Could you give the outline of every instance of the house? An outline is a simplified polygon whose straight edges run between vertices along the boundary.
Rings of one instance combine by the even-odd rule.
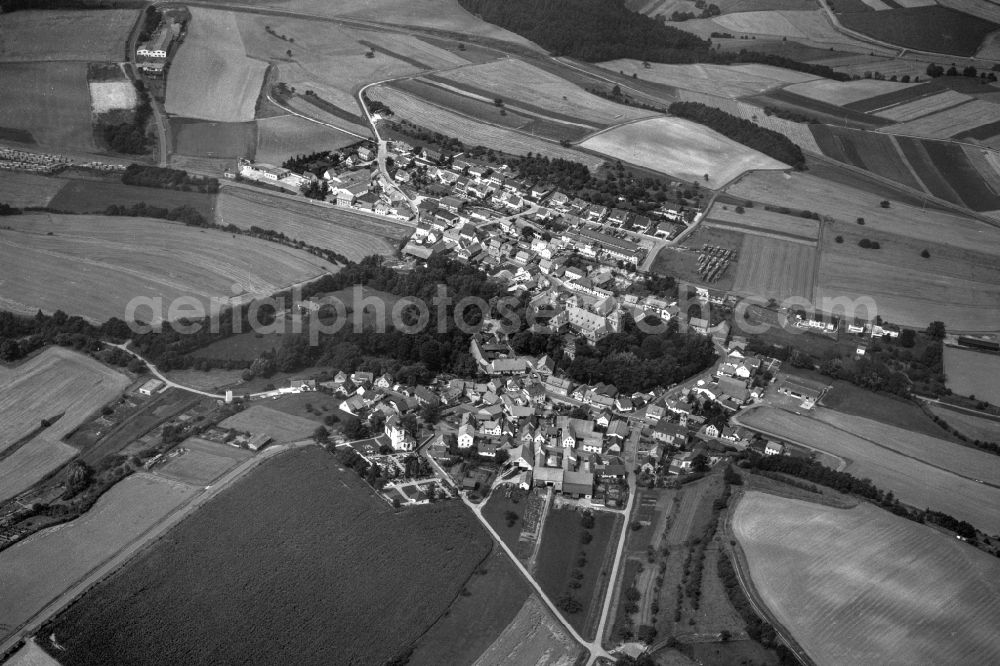
[[[473,446],[475,439],[475,431],[474,426],[470,423],[463,423],[458,430],[457,444],[459,449],[466,449]]]
[[[675,447],[679,447],[685,444],[687,440],[688,429],[684,426],[680,424],[661,420],[652,428],[652,437],[656,440],[668,445]]]
[[[631,398],[627,396],[618,396],[615,400],[615,406],[618,411],[622,412],[626,412],[633,411],[634,407]]]
[[[429,405],[435,407],[439,405],[441,401],[437,394],[425,386],[417,386],[414,391],[414,395],[418,402],[422,406]]]
[[[500,437],[502,428],[500,422],[496,421],[484,421],[480,427],[480,431],[483,436],[492,437]]]
[[[784,444],[768,440],[763,451],[764,455],[784,455],[786,448]]]
[[[487,442],[480,445],[477,449],[478,454],[485,457],[494,458],[496,457],[496,453],[499,447],[496,443]]]
[[[371,372],[363,371],[359,371],[352,374],[350,378],[356,385],[372,385],[374,381],[374,374]]]
[[[247,448],[253,451],[257,451],[264,447],[272,441],[271,435],[264,433],[256,433],[247,442]]]
[[[340,409],[355,416],[359,416],[365,409],[365,403],[363,398],[357,395],[353,395],[339,404]]]
[[[362,146],[357,149],[357,154],[359,158],[365,161],[370,161],[374,157],[374,153],[370,147]]]
[[[393,413],[385,422],[385,434],[389,437],[392,448],[396,451],[411,451],[415,449],[416,445],[416,441],[414,437],[408,433],[402,425],[400,417]]]
[[[778,392],[797,400],[801,400],[803,408],[811,409],[822,396],[829,387],[800,377],[790,375],[780,382],[778,388]]]
[[[574,386],[571,381],[567,379],[551,375],[544,382],[546,390],[556,395],[563,396],[567,396]],[[580,399],[582,400],[582,395]]]
[[[717,396],[722,395],[727,395],[741,405],[746,403],[749,398],[749,391],[745,380],[736,378],[724,377],[719,378],[717,388],[715,392]]]
[[[646,408],[644,418],[646,422],[654,424],[660,421],[666,415],[666,408],[660,405],[654,404],[649,404]]]
[[[691,471],[693,461],[695,457],[694,452],[681,452],[672,459],[668,468],[668,473],[671,474],[678,475],[687,473]]]
[[[392,376],[387,373],[384,373],[377,378],[374,383],[375,387],[383,389],[390,389],[393,385],[393,380]]]
[[[577,471],[567,471],[563,474],[562,485],[562,493],[573,497],[589,499],[593,492],[594,481],[593,474],[589,472]]]
[[[627,422],[623,420],[614,420],[608,426],[606,432],[606,437],[610,439],[614,438],[622,441],[629,436],[629,428]]]
[[[150,396],[155,392],[159,391],[164,386],[164,382],[158,379],[150,379],[139,387],[138,391],[141,395]]]

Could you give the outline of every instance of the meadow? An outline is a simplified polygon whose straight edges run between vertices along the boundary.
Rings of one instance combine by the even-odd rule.
[[[768,169],[781,170],[788,166],[725,137],[701,125],[680,118],[661,117],[617,127],[593,136],[581,143],[582,147],[628,162],[682,179],[701,181],[709,187],[717,188],[748,170]]]
[[[248,190],[225,188],[219,196],[216,211],[216,221],[220,224],[232,224],[245,229],[255,226],[281,232],[289,237],[318,247],[332,249],[354,261],[375,254],[392,255],[400,241],[412,234],[412,228],[395,222],[382,216],[365,215],[353,210],[334,207],[321,207],[276,197]]]
[[[0,97],[4,102],[0,107],[0,127],[28,131],[39,145],[58,153],[64,150],[94,151],[95,147],[91,120],[90,93],[87,81],[87,62],[56,62],[0,63]]]
[[[254,434],[265,433],[274,439],[275,443],[284,443],[308,439],[316,429],[318,425],[315,421],[290,414],[271,408],[262,404],[256,404],[228,418],[219,424],[221,428],[231,428],[238,431]]]
[[[707,221],[717,226],[733,227],[742,232],[752,234],[756,232],[764,236],[773,235],[785,239],[802,241],[814,244],[819,235],[819,221],[796,214],[785,214],[766,210],[762,207],[744,207],[740,213],[734,207],[716,205],[708,212]]]
[[[208,485],[240,463],[248,459],[253,455],[250,451],[211,441],[195,438],[187,438],[176,450],[184,449],[183,453],[170,458],[166,463],[158,466],[153,470],[156,475],[198,487]]]
[[[44,430],[44,436],[56,442],[69,433],[103,405],[117,397],[131,381],[124,374],[112,369],[85,355],[59,347],[49,347],[37,355],[15,367],[5,370],[0,377],[3,389],[0,393],[0,426],[0,452],[37,428],[41,419],[50,419],[53,423]]]
[[[780,409],[764,407],[752,410],[739,418],[740,423],[748,427],[765,431],[771,435],[802,443],[848,460],[847,472],[859,478],[867,478],[885,492],[892,491],[899,501],[915,507],[933,509],[966,521],[989,534],[1000,534],[1000,517],[994,509],[1000,499],[1000,489],[982,484],[958,474],[892,450],[859,434],[835,427],[816,418],[801,416]],[[940,446],[955,453],[955,462],[948,465],[960,470],[990,456],[978,450],[942,441]],[[915,433],[903,430],[901,435],[891,426],[878,424],[879,428],[866,434],[881,438],[887,432],[900,436],[896,446]],[[930,453],[920,452],[921,457],[939,456],[939,451]]]
[[[167,83],[165,109],[170,114],[190,118],[226,122],[245,122],[254,120],[255,105],[260,92],[267,64],[247,57],[235,16],[232,12],[192,7],[187,36],[173,60]]]
[[[944,349],[944,361],[947,386],[955,393],[965,396],[973,395],[977,398],[1000,406],[1000,387],[997,382],[998,373],[1000,373],[1000,355],[989,354],[947,346]]]
[[[0,179],[0,202],[18,208],[47,206],[53,197],[66,185],[68,181],[55,177],[12,171],[5,171]]]
[[[1000,620],[1000,565],[996,559],[924,525],[920,525],[867,504],[848,510],[757,492],[747,492],[738,503],[733,519],[733,530],[745,554],[752,583],[767,607],[819,666],[849,663],[914,664],[919,663],[988,663],[1000,660],[1000,648],[993,629]]]
[[[124,56],[124,42],[139,13],[134,9],[110,10],[73,10],[52,9],[43,11],[18,11],[0,15],[0,62],[52,61],[109,62],[122,60]]]
[[[67,666],[88,663],[134,663],[154,654],[167,663],[213,664],[246,658],[262,663],[385,663],[409,646],[448,609],[491,550],[490,538],[460,502],[444,502],[397,512],[373,495],[365,483],[322,448],[310,447],[279,455],[253,470],[170,531],[164,539],[105,580],[55,619],[42,633],[57,635],[60,662]]]
[[[379,86],[368,90],[368,96],[387,105],[396,116],[433,131],[458,138],[471,147],[479,145],[498,151],[520,156],[529,153],[544,155],[553,158],[561,158],[585,164],[593,171],[604,163],[604,159],[548,141],[536,136],[532,136],[506,128],[485,124],[477,120],[434,105],[410,95],[386,86]]]
[[[80,179],[59,180],[63,185],[56,195],[47,203],[51,209],[72,213],[103,213],[110,205],[131,206],[142,203],[163,208],[191,207],[210,220],[215,210],[216,196],[211,194],[128,185],[116,180]]]
[[[929,410],[965,436],[971,440],[978,440],[982,442],[1000,442],[1000,419],[986,415],[981,416],[971,413],[955,409],[951,409],[941,403],[928,403]]]
[[[919,84],[909,84],[869,79],[854,80],[844,82],[827,79],[819,79],[786,87],[787,91],[815,100],[838,106],[846,105],[891,94],[897,94]]]
[[[131,543],[194,495],[194,488],[138,472],[119,482],[98,499],[97,503],[84,515],[68,523],[42,531],[0,552],[0,566],[6,574],[0,578],[0,635],[4,636],[28,620],[93,569]]]
[[[204,121],[190,118],[172,117],[169,122],[173,141],[173,151],[184,155],[234,159],[239,158],[254,159],[257,140],[257,126],[255,122],[224,122]]]
[[[5,282],[0,304],[5,309],[21,312],[62,310],[96,320],[125,316],[127,304],[136,297],[163,298],[162,316],[167,317],[172,300],[181,296],[199,298],[207,311],[210,297],[226,299],[268,295],[282,288],[333,271],[336,267],[303,251],[257,239],[145,218],[34,214],[6,218],[9,229],[0,230],[0,276]],[[161,312],[152,313],[144,306],[134,314],[147,321],[156,321]],[[46,280],[36,279],[39,274],[45,274]],[[171,248],[165,255],[160,248]]]
[[[291,157],[300,154],[307,154],[322,150],[334,150],[350,145],[358,141],[356,137],[290,114],[281,116],[259,119],[257,125],[256,159],[265,163],[280,164]]]
[[[817,251],[815,247],[798,242],[747,234],[740,250],[740,259],[737,265],[733,291],[746,296],[757,297],[766,301],[772,298],[781,301],[794,296],[812,302]]]

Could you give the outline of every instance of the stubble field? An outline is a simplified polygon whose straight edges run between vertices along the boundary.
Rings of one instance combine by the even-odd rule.
[[[815,246],[802,243],[747,234],[740,250],[740,260],[737,265],[733,291],[749,297],[758,297],[764,301],[773,298],[780,302],[791,297],[799,298],[811,302],[813,298],[816,252]]]
[[[0,15],[0,61],[8,62],[19,61],[121,61],[124,57],[124,42],[137,17],[138,11],[133,9],[113,10],[70,10],[53,9],[42,11],[19,11]]]
[[[820,221],[793,214],[785,214],[769,211],[761,207],[744,208],[742,213],[735,210],[735,206],[725,208],[717,204],[709,212],[707,221],[715,226],[730,227],[746,233],[757,233],[763,236],[773,235],[782,239],[797,240],[814,244],[819,235]]]
[[[516,616],[502,633],[483,653],[472,666],[494,666],[498,664],[544,664],[554,666],[572,666],[578,662],[582,649],[533,593],[524,604]]]
[[[6,219],[11,229],[0,230],[0,277],[5,283],[0,303],[4,308],[20,312],[53,311],[57,309],[102,321],[112,316],[125,317],[127,304],[136,297],[163,298],[163,313],[150,314],[148,307],[140,308],[135,315],[150,323],[169,315],[169,305],[180,296],[199,298],[207,312],[209,297],[226,298],[267,295],[295,283],[333,271],[336,267],[306,252],[257,239],[144,218],[50,215],[23,215]],[[171,248],[167,255],[160,248]]]
[[[0,567],[6,572],[0,581],[0,635],[6,636],[9,632],[25,622],[92,569],[119,551],[194,495],[194,488],[138,472],[123,480],[107,491],[87,513],[72,522],[42,531],[0,552]]]
[[[647,168],[683,179],[700,181],[711,187],[718,187],[747,170],[767,169],[780,170],[790,168],[784,164],[727,138],[703,126],[684,119],[669,117],[659,117],[614,128],[591,137],[581,143],[581,147]]]
[[[245,122],[254,120],[254,109],[263,81],[267,63],[248,58],[239,31],[235,15],[231,12],[192,7],[188,35],[174,58],[168,80],[165,108],[168,113],[184,117],[227,122]]]
[[[864,436],[883,437],[886,431],[894,436],[893,444],[902,450],[909,438],[917,438],[916,434],[884,425],[869,432],[856,434],[833,426],[816,418],[801,416],[780,409],[764,407],[755,409],[740,417],[740,422],[751,428],[758,428],[775,436],[787,438],[849,460],[846,471],[860,478],[869,478],[884,492],[892,491],[901,502],[917,507],[937,510],[966,521],[990,534],[1000,534],[1000,516],[995,509],[1000,499],[1000,489],[988,486],[967,478],[889,449]],[[950,467],[965,469],[989,454],[941,440],[941,446],[918,452],[921,457],[941,456],[941,451],[952,451],[956,457]]]
[[[460,502],[443,502],[398,513],[374,495],[365,484],[322,448],[312,447],[278,455],[245,476],[168,533],[164,539],[96,587],[58,617],[44,633],[54,632],[61,647],[60,661],[67,666],[87,663],[121,664],[141,662],[153,653],[165,663],[213,664],[248,658],[257,663],[385,663],[405,649],[445,612],[490,550],[489,537]]]
[[[853,103],[879,96],[905,90],[917,84],[908,84],[870,79],[864,79],[844,82],[827,79],[818,79],[812,81],[791,85],[786,88],[790,92],[823,102],[839,106]]]
[[[88,83],[91,95],[91,105],[94,113],[98,114],[113,110],[126,110],[134,108],[137,102],[136,89],[130,81],[98,81]]]
[[[71,446],[51,439],[43,435],[34,438],[0,461],[0,501],[4,501],[21,493],[77,455],[77,450]]]
[[[647,68],[639,60],[622,59],[599,63],[603,68],[630,76],[634,74],[640,79],[676,88],[729,98],[734,98],[761,93],[769,89],[789,84],[798,84],[815,79],[814,75],[761,65],[737,65],[729,66],[705,64],[677,65],[653,63]]]
[[[875,112],[879,116],[898,122],[903,123],[935,113],[949,109],[953,110],[948,113],[955,112],[961,113],[962,109],[953,109],[971,100],[969,96],[950,90],[945,90],[938,93],[908,102],[892,106]]]
[[[1000,565],[995,558],[926,527],[866,504],[847,510],[751,491],[740,500],[733,519],[734,532],[747,557],[750,576],[764,603],[816,663],[822,666],[849,663],[909,664],[926,663],[991,663],[1000,659],[1000,646],[993,631],[1000,620]]]
[[[374,254],[391,255],[399,243],[412,234],[412,227],[396,223],[382,216],[364,215],[356,211],[336,207],[322,208],[305,203],[282,199],[251,191],[227,188],[219,195],[216,211],[216,221],[221,224],[233,224],[241,228],[257,227],[279,231],[291,238],[319,247],[333,250],[353,260],[358,260]]]
[[[880,129],[881,131],[893,134],[943,139],[949,138],[995,121],[997,117],[997,105],[982,100],[972,100],[947,110],[923,116]]]

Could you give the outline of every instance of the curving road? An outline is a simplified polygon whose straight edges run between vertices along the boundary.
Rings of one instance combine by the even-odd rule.
[[[176,383],[164,375],[151,363],[145,359],[139,354],[128,348],[128,342],[121,344],[116,344],[104,341],[105,345],[119,349],[127,353],[143,362],[149,370],[150,374],[161,381],[168,387],[182,390],[207,397],[218,399],[225,399],[225,395],[214,394],[190,387]]]

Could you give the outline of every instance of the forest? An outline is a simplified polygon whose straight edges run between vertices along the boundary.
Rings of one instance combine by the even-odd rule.
[[[700,63],[728,64],[743,63],[758,63],[787,68],[837,80],[850,80],[850,75],[837,72],[826,66],[803,63],[786,57],[743,50],[738,53],[717,51],[712,48],[711,42],[628,9],[622,0],[458,0],[460,6],[484,20],[516,33],[540,45],[557,56],[567,56],[591,62],[599,62],[624,58],[671,64]]]
[[[696,102],[673,102],[668,109],[671,115],[690,120],[706,126],[731,139],[800,170],[805,168],[805,158],[800,147],[782,134],[762,127],[750,121],[734,116],[719,109]]]

